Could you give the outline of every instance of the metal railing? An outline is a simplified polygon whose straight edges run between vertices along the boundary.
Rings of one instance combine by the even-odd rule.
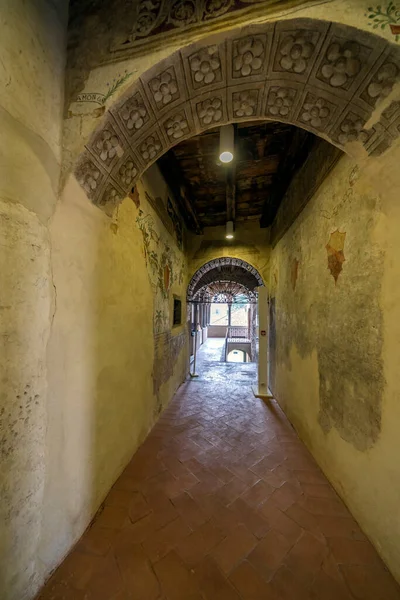
[[[248,327],[242,326],[229,326],[227,329],[227,338],[241,338],[250,339],[250,332]]]

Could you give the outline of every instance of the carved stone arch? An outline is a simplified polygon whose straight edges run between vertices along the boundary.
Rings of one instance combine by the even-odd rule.
[[[187,302],[206,300],[213,292],[213,286],[217,283],[223,283],[227,282],[236,284],[236,292],[248,295],[249,300],[254,301],[256,297],[255,288],[259,287],[264,285],[262,278],[257,269],[245,261],[237,258],[225,257],[221,257],[210,261],[206,263],[197,270],[193,276],[188,286],[187,295]],[[214,286],[215,294],[217,291]]]
[[[355,151],[347,143],[358,142],[370,155],[378,155],[385,151],[400,134],[400,97],[392,101],[374,121],[371,117],[378,106],[390,93],[400,78],[400,48],[373,34],[340,24],[312,19],[292,19],[231,30],[181,49],[146,72],[128,89],[108,111],[90,139],[76,165],[75,174],[91,201],[109,214],[130,191],[141,174],[166,151],[184,139],[229,122],[268,120],[286,122],[308,130],[351,154]],[[368,120],[374,124],[367,127]]]

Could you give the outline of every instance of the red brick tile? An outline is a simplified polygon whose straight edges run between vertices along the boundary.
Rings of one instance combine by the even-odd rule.
[[[81,590],[87,589],[89,583],[94,573],[97,573],[106,563],[106,558],[98,556],[86,554],[73,550],[62,563],[57,572],[57,582],[62,583],[66,587],[70,587],[74,589]],[[55,583],[54,578],[53,579],[53,583]]]
[[[262,478],[270,473],[274,469],[282,463],[284,459],[281,455],[272,453],[262,458],[259,462],[258,462],[251,467],[251,470],[256,474]]]
[[[129,523],[122,529],[114,544],[118,544],[120,538],[128,538],[133,539],[135,543],[140,543],[147,539],[157,529],[153,514],[149,514],[141,519],[132,524],[133,523]]]
[[[300,539],[298,540],[285,559],[285,563],[298,581],[306,587],[311,584],[316,574],[320,569],[324,560],[328,553],[328,547],[309,532],[304,532]]]
[[[366,566],[356,565],[342,565],[340,568],[343,574],[347,584],[354,597],[358,600],[400,600],[400,588],[388,571],[381,566],[371,565]]]
[[[303,586],[291,572],[291,571],[284,566],[276,572],[271,581],[271,585],[279,600],[309,600],[309,595],[308,588]],[[339,597],[337,600],[341,600]]]
[[[176,518],[180,515],[169,498],[167,498],[163,493],[159,492],[147,496],[148,505],[152,511],[151,515],[155,530],[162,527]]]
[[[181,516],[184,521],[193,529],[206,522],[207,516],[189,494],[185,492],[173,499],[173,503],[176,509]]]
[[[191,530],[185,522],[179,517],[155,532],[143,542],[143,548],[150,559],[153,563],[159,560],[175,547],[179,542],[190,534]]]
[[[317,575],[310,589],[310,600],[352,600],[351,596],[348,591],[346,585],[342,582],[332,578],[322,571],[317,574]]]
[[[301,486],[305,494],[312,497],[325,498],[337,498],[337,495],[330,484],[326,483],[325,485],[322,484],[304,483]]]
[[[318,523],[317,517],[316,517],[307,511],[301,506],[296,502],[285,511],[286,515],[295,522],[302,528],[312,533],[317,537],[319,537],[322,535]]]
[[[129,506],[129,517],[132,523],[134,523],[142,518],[151,512],[151,509],[144,497],[140,492],[136,492],[131,495],[131,500]]]
[[[127,509],[114,506],[104,506],[103,510],[97,515],[95,522],[98,527],[108,528],[115,529],[120,529],[129,521],[128,513]]]
[[[215,492],[215,496],[220,500],[222,504],[227,505],[231,503],[243,493],[247,490],[249,486],[238,477],[234,477],[230,482],[226,484],[221,487]]]
[[[302,528],[293,520],[271,503],[267,502],[259,508],[260,515],[266,520],[270,528],[282,534],[292,546],[297,541],[302,533]]]
[[[198,528],[176,545],[176,550],[180,557],[189,565],[194,565],[201,561],[210,551],[226,537],[226,534],[219,528],[214,520],[212,518]]]
[[[254,473],[248,468],[239,464],[235,463],[229,463],[229,469],[238,477],[243,481],[250,486],[254,485],[261,478]]]
[[[80,540],[76,547],[76,551],[100,556],[104,556],[108,553],[115,538],[118,533],[116,530],[108,528],[99,527],[97,523],[94,523],[85,533]]]
[[[283,511],[287,510],[291,506],[299,499],[302,494],[301,490],[299,488],[288,482],[285,482],[281,487],[273,491],[270,500],[275,504]]]
[[[242,498],[239,498],[228,507],[237,515],[237,520],[245,525],[257,538],[261,538],[269,531],[270,527],[265,519],[254,509],[247,504]]]
[[[232,383],[232,393],[222,392],[224,384],[208,383],[205,379],[202,386],[185,383],[113,487],[95,521],[45,587],[40,600],[235,600],[250,598],[268,600],[371,600],[400,600],[399,588],[339,498],[293,430],[276,401],[264,406],[246,394],[245,387]]]
[[[238,591],[241,597],[245,600],[278,600],[278,599],[272,587],[265,581],[248,561],[243,561],[231,574],[229,578]]]
[[[355,520],[351,517],[337,517],[318,515],[316,517],[320,531],[327,537],[343,537],[356,540],[365,541],[366,537],[362,532]]]
[[[284,559],[291,547],[291,545],[285,537],[277,531],[271,530],[266,535],[257,545],[248,557],[248,559],[265,580],[269,581],[274,573],[282,564]]]
[[[174,551],[171,551],[161,560],[154,565],[154,570],[164,592],[168,599],[175,600],[201,600],[201,596],[194,576]]]
[[[348,517],[349,513],[345,506],[339,499],[329,498],[315,498],[304,496],[299,501],[300,505],[304,507],[307,511],[314,515],[337,516],[341,516]]]
[[[272,486],[265,482],[260,480],[246,492],[242,494],[241,498],[251,506],[255,508],[267,500],[275,490]]]
[[[293,473],[296,478],[301,484],[305,483],[306,484],[320,484],[325,485],[327,484],[327,480],[321,471],[317,469],[311,471],[301,470],[293,470]]]
[[[234,473],[227,468],[223,466],[215,466],[213,465],[208,467],[211,473],[214,475],[224,483],[228,483],[235,477]]]
[[[94,600],[92,594],[87,590],[80,590],[74,589],[68,586],[62,581],[55,581],[54,582],[52,578],[45,586],[37,599],[38,600]]]
[[[237,564],[250,553],[256,544],[257,540],[253,535],[243,524],[239,524],[236,528],[231,531],[225,539],[218,544],[212,552],[212,556],[217,564],[223,572],[223,573],[228,574],[233,568]]]
[[[211,558],[207,557],[194,569],[196,580],[205,600],[240,600],[240,598],[230,582],[224,577],[214,561]]]
[[[120,569],[125,590],[136,600],[156,600],[160,594],[160,586],[150,565],[144,550],[140,544],[130,545],[123,554],[118,555],[117,562]]]
[[[375,550],[369,541],[361,541],[348,539],[346,538],[338,537],[336,538],[329,538],[329,544],[332,550],[332,553],[335,559],[338,564],[373,565],[379,564],[379,559]]]
[[[124,586],[119,568],[114,557],[111,555],[104,559],[104,564],[95,572],[93,574],[88,584],[87,588],[88,590],[96,600],[109,600],[115,596],[118,592],[122,591]]]

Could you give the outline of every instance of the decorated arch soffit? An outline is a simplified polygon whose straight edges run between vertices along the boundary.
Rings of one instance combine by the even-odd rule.
[[[378,155],[385,151],[400,134],[400,98],[386,103],[376,123],[366,126],[375,110],[391,93],[396,83],[400,82],[400,48],[373,34],[340,24],[308,19],[295,19],[242,28],[221,36],[214,36],[176,52],[142,75],[112,106],[90,139],[75,168],[76,177],[92,202],[111,216],[115,206],[131,191],[136,181],[146,169],[170,148],[185,139],[211,128],[230,122],[270,120],[290,123],[313,132],[346,151],[349,142],[357,142],[371,155]]]
[[[228,257],[222,257],[208,262],[197,270],[193,276],[188,286],[187,297],[187,302],[209,302],[213,301],[230,302],[254,302],[256,299],[256,288],[264,285],[261,277],[258,271],[250,264],[240,259]]]

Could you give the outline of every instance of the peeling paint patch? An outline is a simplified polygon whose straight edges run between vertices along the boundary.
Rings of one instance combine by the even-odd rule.
[[[344,252],[344,246],[345,242],[346,232],[340,232],[337,230],[331,233],[329,241],[326,247],[328,258],[328,267],[334,279],[336,284],[340,273],[341,273],[345,259]]]

